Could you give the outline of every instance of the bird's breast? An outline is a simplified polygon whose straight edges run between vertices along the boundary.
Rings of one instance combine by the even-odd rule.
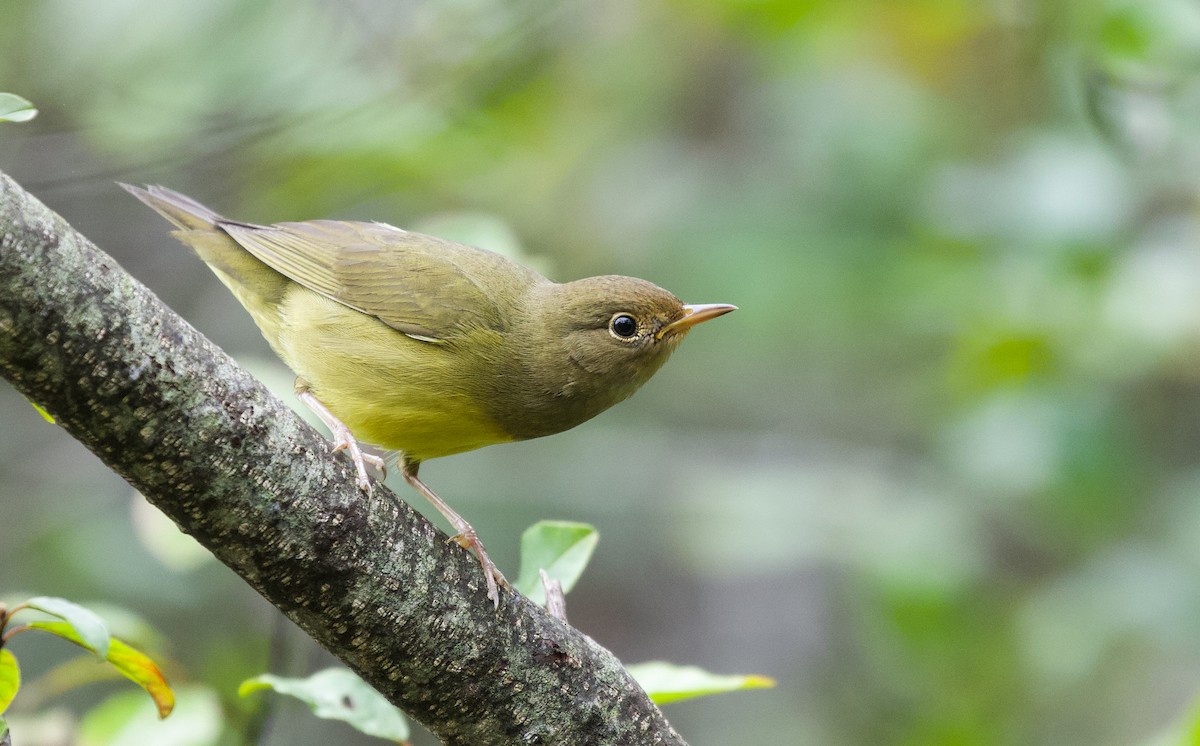
[[[361,440],[421,460],[449,455],[516,439],[492,416],[488,402],[491,387],[469,345],[429,343],[407,336],[371,317],[309,292],[301,303],[287,304],[277,350],[318,399]]]

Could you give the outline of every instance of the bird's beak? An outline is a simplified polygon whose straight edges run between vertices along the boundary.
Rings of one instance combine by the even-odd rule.
[[[656,337],[660,339],[669,334],[682,334],[697,324],[717,317],[738,309],[736,306],[728,304],[686,304],[683,306],[684,316],[664,326],[657,332]]]

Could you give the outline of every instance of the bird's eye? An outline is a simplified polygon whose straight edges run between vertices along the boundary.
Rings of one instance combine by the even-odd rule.
[[[613,316],[610,322],[610,329],[614,335],[620,338],[627,339],[633,337],[637,332],[638,328],[638,324],[635,318],[627,314],[620,313]]]

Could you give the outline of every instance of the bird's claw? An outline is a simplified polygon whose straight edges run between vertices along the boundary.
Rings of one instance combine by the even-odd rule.
[[[359,488],[366,492],[371,493],[370,479],[366,467],[368,463],[379,472],[381,481],[386,478],[386,467],[383,459],[373,454],[363,452],[360,446],[348,430],[335,433],[333,452],[345,450],[351,458],[355,466],[357,477],[356,481]]]
[[[372,494],[369,476],[365,465],[369,463],[379,471],[381,481],[386,478],[385,460],[373,454],[364,453],[348,427],[342,422],[307,388],[308,384],[302,379],[297,379],[296,390],[297,396],[330,430],[333,443],[333,452],[346,450],[354,463],[357,475],[356,482],[359,488],[368,494]]]
[[[401,473],[411,486],[426,497],[435,508],[448,520],[458,533],[447,539],[448,543],[453,542],[468,550],[473,549],[482,568],[487,588],[487,596],[497,609],[499,605],[499,587],[512,588],[488,555],[474,528],[416,476],[419,462],[412,462],[401,459]]]
[[[454,543],[465,549],[474,550],[482,568],[487,588],[487,596],[497,608],[499,604],[499,586],[511,590],[511,586],[499,569],[492,561],[487,553],[473,528],[468,528],[447,539],[447,543]]]

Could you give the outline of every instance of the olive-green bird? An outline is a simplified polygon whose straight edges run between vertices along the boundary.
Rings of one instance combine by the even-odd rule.
[[[633,277],[600,276],[559,284],[496,253],[379,223],[321,220],[264,226],[228,220],[188,197],[157,185],[144,188],[121,185],[176,226],[175,237],[192,248],[248,311],[275,352],[295,373],[297,394],[332,431],[336,449],[349,451],[362,489],[370,491],[366,462],[382,470],[383,459],[361,452],[356,439],[398,452],[403,478],[428,499],[456,528],[455,542],[474,549],[484,569],[489,598],[498,605],[497,582],[508,585],[487,554],[474,529],[417,477],[420,462],[490,445],[550,435],[574,427],[630,396],[659,369],[692,326],[736,309],[726,304],[686,305],[667,290]]]

